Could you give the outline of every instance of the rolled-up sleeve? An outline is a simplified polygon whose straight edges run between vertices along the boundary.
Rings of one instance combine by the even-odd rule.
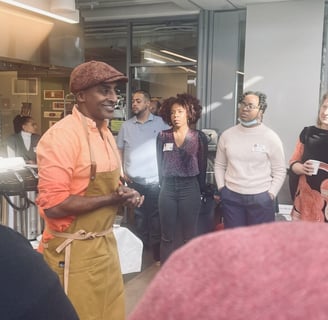
[[[90,182],[91,153],[96,164],[96,172],[105,172],[112,171],[120,167],[119,157],[117,147],[114,138],[107,127],[107,122],[104,121],[100,134],[95,122],[90,119],[85,117],[74,107],[72,115],[68,116],[61,120],[44,133],[37,147],[37,160],[39,172],[39,181],[38,185],[39,193],[36,202],[40,209],[40,213],[44,218],[44,210],[55,206],[61,203],[71,195],[84,195]],[[58,225],[62,224],[59,229],[63,229],[67,226],[66,221],[74,220],[74,216],[62,218],[64,220],[47,218],[48,222]]]
[[[88,184],[88,175],[90,164],[90,156],[83,154],[83,149],[89,150],[80,146],[84,139],[79,138],[76,133],[59,126],[47,133],[40,141],[37,148],[37,158],[39,170],[39,183],[38,187],[39,191],[37,202],[40,208],[45,209],[55,206],[62,202],[72,194],[83,194]],[[83,164],[76,161],[80,153],[87,163]]]

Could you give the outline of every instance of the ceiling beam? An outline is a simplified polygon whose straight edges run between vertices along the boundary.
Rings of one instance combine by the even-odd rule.
[[[198,5],[194,4],[193,1],[187,0],[171,0],[170,2],[174,3],[176,5],[181,8],[185,10],[198,10],[200,9]]]
[[[119,7],[105,8],[89,10],[83,10],[81,7],[81,12],[86,22],[107,21],[122,20],[126,20],[140,18],[170,17],[174,16],[191,15],[198,14],[201,9],[195,8],[187,10],[180,7],[173,3],[157,3],[150,5],[143,5]]]
[[[233,3],[235,1],[226,0],[188,0],[189,2],[202,9],[207,10],[227,10],[236,9],[236,5],[235,7]]]

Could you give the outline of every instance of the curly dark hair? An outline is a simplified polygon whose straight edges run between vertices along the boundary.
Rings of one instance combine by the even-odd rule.
[[[182,93],[184,94],[179,94],[175,97],[171,97],[165,100],[164,100],[159,112],[159,116],[161,116],[164,122],[165,122],[172,127],[171,114],[171,109],[174,104],[178,104],[182,106],[187,111],[187,115],[189,124],[196,124],[200,117],[202,112],[202,107],[199,100],[195,97],[186,93]]]
[[[264,113],[268,105],[267,104],[266,100],[267,96],[263,93],[258,91],[248,91],[243,93],[239,100],[239,103],[242,102],[245,97],[245,96],[250,95],[254,95],[258,97],[259,98],[259,102],[260,110]]]

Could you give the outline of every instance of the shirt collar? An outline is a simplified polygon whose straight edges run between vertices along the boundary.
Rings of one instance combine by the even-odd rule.
[[[150,113],[147,120],[144,122],[153,121],[154,119],[154,115],[151,113]],[[133,122],[136,123],[140,123],[137,119],[137,118],[135,115],[133,118]]]
[[[86,119],[88,127],[92,129],[97,129],[96,122],[88,117],[84,116],[79,110],[76,105],[73,108],[72,113],[73,115],[78,117],[81,121],[82,119],[82,117]],[[101,129],[103,132],[103,130],[108,128],[109,120],[106,119],[105,121],[104,119]]]
[[[23,137],[31,137],[32,133],[23,131],[21,131],[22,138]]]

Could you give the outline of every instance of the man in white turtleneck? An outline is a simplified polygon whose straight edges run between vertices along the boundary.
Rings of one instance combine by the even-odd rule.
[[[8,157],[23,157],[26,163],[31,164],[36,164],[36,146],[40,138],[40,136],[36,133],[37,127],[35,122],[32,117],[28,116],[23,116],[17,115],[14,120],[14,128],[16,133],[7,139],[7,153]]]
[[[249,91],[243,94],[239,102],[239,124],[224,131],[219,139],[215,163],[215,176],[221,199],[225,228],[229,228],[252,225],[275,221],[275,199],[284,181],[286,174],[286,168],[284,152],[282,142],[276,133],[262,123],[263,114],[267,107],[266,95],[260,92]]]

